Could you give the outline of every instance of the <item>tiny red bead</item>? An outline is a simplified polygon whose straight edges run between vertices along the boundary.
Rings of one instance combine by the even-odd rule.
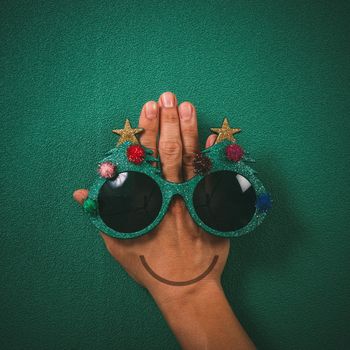
[[[237,162],[238,161],[242,159],[244,155],[244,150],[237,144],[231,144],[226,147],[226,157],[231,161]]]
[[[132,145],[127,148],[127,155],[128,161],[129,161],[135,164],[139,164],[143,162],[145,157],[145,151],[142,146],[138,145]]]

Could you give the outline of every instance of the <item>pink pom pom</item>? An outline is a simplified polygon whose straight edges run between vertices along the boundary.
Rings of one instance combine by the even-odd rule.
[[[236,162],[242,159],[242,158],[244,154],[244,150],[237,144],[231,144],[226,147],[226,157],[230,160]]]
[[[98,171],[101,177],[106,178],[112,178],[115,174],[116,170],[116,166],[113,163],[109,162],[102,162],[104,163],[100,163],[99,166]]]

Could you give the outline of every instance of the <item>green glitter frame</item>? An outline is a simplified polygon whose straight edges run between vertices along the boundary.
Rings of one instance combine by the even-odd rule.
[[[143,229],[132,233],[119,232],[107,226],[100,217],[98,211],[98,194],[100,189],[108,179],[100,176],[89,190],[89,194],[84,203],[84,210],[89,213],[92,223],[101,231],[112,237],[126,239],[135,238],[148,233],[156,227],[166,214],[168,207],[173,196],[177,194],[182,197],[191,216],[198,226],[207,232],[214,235],[224,237],[237,237],[252,231],[263,221],[268,214],[269,210],[260,210],[257,206],[254,215],[247,225],[237,230],[224,232],[216,230],[206,225],[198,216],[193,206],[192,197],[195,187],[204,176],[211,173],[224,170],[233,171],[241,175],[247,179],[255,190],[257,199],[262,195],[270,194],[266,190],[262,183],[255,175],[257,172],[247,165],[246,162],[254,162],[254,160],[248,157],[249,152],[245,151],[242,160],[235,162],[227,159],[225,151],[226,147],[233,143],[227,139],[221,142],[203,150],[202,153],[209,157],[212,163],[211,169],[204,175],[198,174],[187,181],[180,183],[169,182],[163,178],[159,167],[152,166],[151,162],[160,162],[160,158],[154,158],[151,150],[142,145],[146,152],[144,161],[140,164],[135,164],[127,160],[127,149],[132,143],[128,141],[109,151],[104,158],[99,163],[106,162],[110,162],[116,165],[116,174],[129,171],[134,171],[143,173],[151,177],[158,185],[162,194],[162,205],[157,217],[150,225]]]

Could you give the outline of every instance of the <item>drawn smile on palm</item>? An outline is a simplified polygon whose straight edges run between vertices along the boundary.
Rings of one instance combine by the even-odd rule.
[[[160,276],[153,270],[147,262],[144,256],[140,255],[139,257],[143,266],[150,275],[159,281],[166,284],[174,286],[183,286],[193,284],[199,281],[205,277],[212,271],[216,264],[219,256],[217,255],[214,256],[212,261],[206,270],[202,273],[196,277],[192,279],[184,281],[173,281]]]

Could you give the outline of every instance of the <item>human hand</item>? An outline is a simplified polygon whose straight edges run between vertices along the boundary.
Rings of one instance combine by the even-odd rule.
[[[110,253],[138,283],[148,289],[154,297],[166,299],[176,297],[179,293],[188,292],[211,284],[220,285],[220,278],[226,262],[229,250],[230,242],[228,238],[216,237],[202,230],[192,219],[181,197],[175,196],[171,201],[167,214],[155,229],[147,234],[134,239],[123,239],[113,238],[101,232],[106,246]],[[177,100],[175,95],[169,92],[165,92],[160,97],[157,103],[151,100],[143,106],[139,121],[139,127],[145,129],[139,138],[141,144],[153,150],[155,156],[160,155],[163,176],[170,182],[182,182],[191,178],[195,175],[192,163],[195,152],[199,151],[198,133],[196,111],[193,105],[188,102],[184,102],[177,106]],[[88,190],[81,189],[74,192],[73,196],[81,205],[88,196]],[[205,143],[207,148],[215,142],[216,135],[210,135]],[[157,148],[157,137],[159,133],[159,144]],[[155,272],[152,276],[148,270]]]
[[[229,238],[217,237],[202,230],[192,219],[185,206],[183,199],[178,196],[174,196],[164,217],[155,229],[145,235],[132,239],[123,239],[113,238],[101,232],[100,233],[109,252],[139,284],[147,288],[157,303],[183,349],[226,349],[249,350],[256,348],[234,314],[224,294],[221,284],[221,275],[227,260],[230,244]],[[199,151],[197,120],[195,108],[190,102],[184,102],[177,107],[177,101],[174,94],[167,92],[161,95],[158,102],[150,101],[143,106],[139,121],[139,127],[145,129],[140,138],[141,144],[153,150],[155,157],[159,152],[162,168],[162,173],[166,180],[173,182],[186,181],[195,175],[192,163],[195,152]],[[73,196],[81,205],[88,196],[88,191],[83,188],[74,192]],[[205,143],[207,148],[215,142],[216,135],[210,135]],[[157,137],[159,133],[159,143],[157,148]]]

